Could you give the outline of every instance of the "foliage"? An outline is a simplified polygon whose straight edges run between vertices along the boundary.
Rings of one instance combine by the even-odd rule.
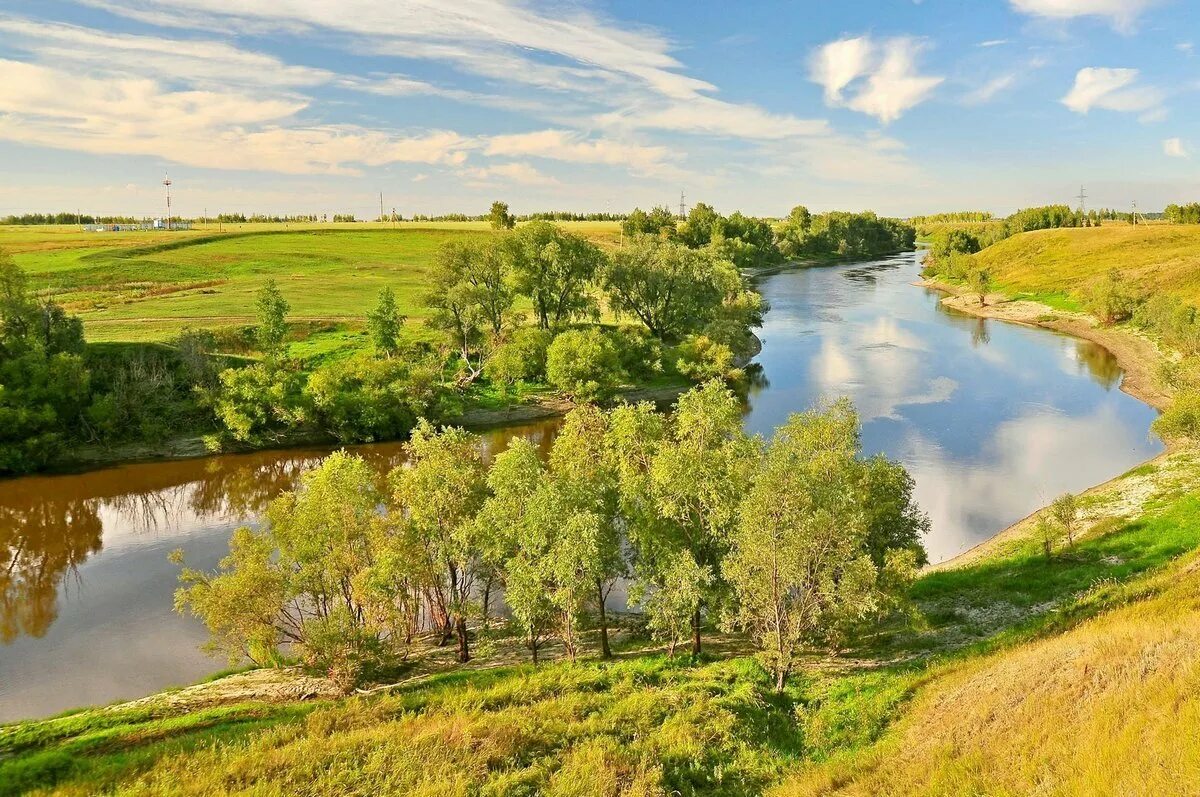
[[[752,633],[766,667],[774,674],[776,689],[781,691],[803,645],[836,645],[852,626],[890,606],[888,591],[899,593],[915,573],[914,555],[907,539],[899,549],[882,544],[882,565],[875,565],[869,538],[868,508],[871,494],[862,489],[865,463],[858,459],[860,445],[858,417],[844,399],[825,410],[793,415],[768,444],[762,468],[740,506],[730,554],[722,565],[722,575],[730,582],[737,599],[730,623]],[[892,510],[904,513],[907,508],[893,505]]]
[[[1015,233],[1064,227],[1075,227],[1082,226],[1082,221],[1077,213],[1068,206],[1060,204],[1022,209],[1009,216],[1006,221],[1009,228]]]
[[[1111,324],[1130,319],[1139,301],[1130,288],[1119,270],[1113,269],[1104,278],[1093,285],[1087,293],[1085,299],[1085,306],[1105,324]]]
[[[522,226],[505,244],[504,251],[509,261],[516,290],[531,299],[537,322],[540,328],[555,330],[578,319],[597,316],[594,300],[587,288],[599,271],[604,261],[604,255],[597,246],[581,236],[566,231],[551,222],[535,221]]]
[[[313,421],[337,440],[345,442],[367,442],[405,437],[419,418],[439,419],[445,389],[440,384],[441,370],[431,363],[376,359],[367,355],[360,356],[332,362],[315,369],[307,379],[304,389],[306,399],[313,409]]]
[[[730,382],[740,382],[744,375],[743,371],[735,365],[735,355],[730,346],[714,340],[706,335],[691,335],[678,347],[679,357],[675,365],[680,374],[695,382],[702,383],[714,378]]]
[[[618,351],[609,335],[596,328],[583,330],[569,330],[556,336],[546,352],[546,378],[550,384],[572,398],[581,401],[593,401],[609,397],[622,380],[624,376]]]
[[[1164,209],[1164,217],[1167,222],[1175,224],[1200,224],[1200,203],[1193,202],[1181,205],[1172,203],[1167,205]]]
[[[279,355],[287,334],[286,316],[290,310],[290,305],[282,295],[274,278],[267,280],[259,291],[256,298],[257,321],[256,338],[260,349],[269,359]]]
[[[648,214],[640,208],[635,208],[622,223],[621,227],[623,235],[627,237],[634,237],[642,235],[648,235],[660,237],[672,237],[676,234],[677,218],[667,207],[654,207]]]
[[[965,278],[967,289],[979,297],[979,304],[982,306],[986,305],[988,293],[993,289],[993,282],[990,271],[986,268],[977,266],[971,268],[967,273]]]
[[[817,255],[870,256],[912,249],[917,232],[912,225],[897,219],[881,218],[871,212],[851,213],[838,211],[813,216],[802,206],[797,206],[776,230],[776,237],[780,251],[786,259]]]
[[[311,420],[311,407],[305,391],[307,377],[292,364],[267,362],[239,368],[230,368],[220,372],[218,388],[211,400],[215,416],[224,432],[238,442],[254,444],[282,439],[288,432],[304,428]]]
[[[715,256],[712,251],[690,249],[680,243],[647,236],[638,236],[617,251],[605,272],[603,282],[611,307],[617,314],[636,318],[654,335],[665,340],[675,340],[715,319],[726,300],[738,297],[745,289],[741,277],[731,263]]]
[[[1200,389],[1193,389],[1178,392],[1172,403],[1153,423],[1151,428],[1155,435],[1165,440],[1187,439],[1200,441]]]
[[[1195,308],[1185,303],[1176,295],[1156,292],[1143,303],[1138,304],[1133,314],[1133,322],[1144,328],[1158,333],[1168,345],[1187,355],[1200,355],[1200,315]]]
[[[492,350],[484,364],[484,373],[492,382],[508,385],[518,382],[538,382],[544,380],[546,375],[547,351],[554,337],[550,331],[535,327],[522,327],[512,332]]]
[[[389,358],[395,356],[399,350],[399,340],[402,327],[406,319],[398,310],[394,291],[388,286],[380,292],[377,307],[367,315],[367,328],[376,351]]]
[[[981,247],[978,238],[969,232],[961,229],[951,229],[934,236],[930,249],[930,256],[936,261],[941,261],[947,259],[956,254],[972,254],[979,251]]]
[[[515,219],[509,211],[509,207],[507,203],[500,201],[494,201],[491,206],[488,214],[486,220],[490,222],[492,228],[498,230],[503,230],[512,229],[515,225]]]
[[[1079,510],[1080,512],[1079,500],[1077,496],[1069,492],[1061,495],[1054,499],[1049,508],[1049,515],[1054,524],[1065,534],[1069,546],[1073,546],[1075,542],[1075,536],[1078,530]]]
[[[430,325],[447,332],[465,360],[481,345],[485,330],[495,337],[516,321],[511,311],[515,297],[511,286],[509,262],[499,243],[481,243],[468,241],[446,243],[438,252],[429,275],[430,289],[424,300],[432,312],[429,319]]]
[[[642,605],[652,638],[666,643],[668,656],[674,656],[679,643],[691,635],[695,616],[703,605],[706,593],[714,586],[715,578],[712,569],[698,564],[689,552],[681,550],[665,555],[659,566],[655,579],[639,581],[631,592],[631,600]]]

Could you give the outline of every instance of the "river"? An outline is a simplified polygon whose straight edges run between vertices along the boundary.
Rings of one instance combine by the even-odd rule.
[[[862,415],[864,448],[900,459],[916,479],[916,498],[933,520],[926,546],[933,561],[944,560],[975,545],[1066,490],[1075,491],[1104,481],[1157,454],[1162,447],[1147,434],[1156,411],[1118,390],[1122,373],[1113,357],[1097,345],[1043,330],[964,316],[941,307],[938,294],[912,284],[919,276],[918,252],[870,261],[782,271],[759,279],[759,288],[770,304],[745,422],[749,431],[768,435],[792,413],[824,398],[849,395]],[[37,476],[0,482],[0,721],[48,715],[68,708],[134,697],[201,679],[224,665],[199,651],[205,633],[198,622],[172,613],[177,570],[166,554],[181,547],[191,567],[213,568],[224,553],[232,529],[255,520],[267,502],[329,449],[294,449],[111,467],[80,474]],[[488,432],[483,439],[488,454],[500,450],[514,435],[531,436],[548,445],[558,420]],[[400,461],[399,443],[354,447],[382,468]]]

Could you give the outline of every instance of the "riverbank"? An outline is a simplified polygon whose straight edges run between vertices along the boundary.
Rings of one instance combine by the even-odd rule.
[[[1058,309],[1030,300],[1007,300],[1000,294],[989,294],[984,302],[960,286],[931,279],[925,279],[915,284],[947,294],[940,302],[952,310],[977,317],[1044,328],[1096,343],[1112,354],[1124,372],[1120,387],[1122,391],[1161,411],[1170,405],[1172,395],[1157,379],[1161,366],[1172,356],[1141,331],[1123,326],[1105,326],[1088,314]],[[1140,514],[1148,497],[1156,494],[1163,486],[1178,482],[1182,476],[1193,472],[1195,464],[1193,452],[1181,450],[1179,444],[1167,441],[1167,451],[1139,467],[1080,493],[1086,508],[1083,520],[1091,527]],[[1038,521],[1045,512],[1044,507],[1025,517],[976,546],[948,560],[929,567],[930,572],[958,568],[1004,553],[1037,534]]]

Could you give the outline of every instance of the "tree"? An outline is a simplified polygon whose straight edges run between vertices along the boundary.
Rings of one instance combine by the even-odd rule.
[[[978,295],[980,306],[986,306],[987,295],[992,288],[992,281],[990,271],[982,267],[976,267],[969,271],[966,278],[967,287],[970,292]]]
[[[487,217],[493,229],[498,230],[507,230],[512,229],[515,225],[515,219],[509,211],[509,207],[507,203],[500,201],[494,201],[491,206]]]
[[[583,237],[564,231],[555,224],[544,221],[534,221],[525,225],[506,242],[504,249],[509,262],[517,291],[531,298],[538,326],[543,329],[556,329],[577,319],[596,315],[595,303],[587,288],[606,260],[601,250]]]
[[[1054,522],[1066,535],[1069,546],[1073,546],[1078,523],[1079,505],[1078,497],[1069,492],[1061,495],[1054,499],[1050,506],[1050,514]]]
[[[1111,269],[1106,276],[1088,289],[1085,299],[1086,308],[1100,319],[1102,323],[1111,325],[1131,318],[1138,304],[1138,299],[1118,269]]]
[[[702,203],[696,203],[688,213],[687,220],[679,232],[679,239],[690,248],[699,248],[707,245],[713,240],[714,234],[719,232],[724,218],[709,205]]]
[[[856,458],[860,449],[858,419],[848,401],[841,400],[826,410],[793,415],[768,444],[759,472],[740,505],[729,556],[722,563],[722,574],[731,584],[736,599],[731,625],[747,630],[759,645],[761,658],[775,677],[776,690],[781,692],[803,645],[836,643],[851,626],[890,607],[898,588],[916,572],[912,548],[885,548],[882,565],[876,565],[869,550],[870,526],[867,510],[868,494],[863,488],[863,463]]]
[[[367,326],[375,349],[389,359],[398,353],[401,329],[406,319],[398,310],[394,292],[390,287],[385,287],[380,293],[377,307],[367,315]]]
[[[372,610],[375,599],[364,576],[373,567],[380,548],[383,520],[379,513],[375,474],[363,459],[340,450],[302,477],[300,489],[279,495],[269,507],[262,531],[240,528],[231,540],[230,553],[211,574],[184,567],[175,599],[176,611],[190,613],[204,621],[212,636],[207,646],[211,652],[224,652],[234,664],[244,655],[259,664],[279,663],[278,645],[287,642],[298,648],[307,666],[320,670],[348,688],[391,659],[396,636],[388,614]],[[172,559],[182,564],[182,555],[176,551]]]
[[[648,213],[636,207],[622,224],[623,235],[630,237],[641,235],[649,235],[669,238],[675,236],[677,220],[673,213],[666,207],[655,207]]]
[[[410,549],[422,551],[421,580],[428,590],[431,607],[438,618],[444,620],[443,639],[452,634],[457,638],[459,662],[470,660],[467,623],[479,564],[478,527],[473,521],[485,498],[485,474],[477,437],[459,428],[448,427],[439,432],[427,421],[421,420],[404,448],[410,465],[397,467],[390,474],[392,504],[403,534],[410,542]]]
[[[665,340],[676,340],[714,320],[726,299],[740,294],[744,289],[741,277],[730,262],[718,259],[710,250],[694,250],[675,242],[640,235],[616,252],[603,275],[603,283],[611,307],[617,314],[637,318],[655,336]]]
[[[279,354],[287,334],[286,316],[290,311],[290,306],[282,294],[274,278],[269,278],[258,292],[256,301],[257,319],[256,337],[260,350],[271,360],[275,359]]]
[[[536,382],[545,379],[548,349],[554,337],[549,331],[534,327],[523,327],[511,333],[507,339],[499,343],[490,353],[484,365],[484,374],[494,382],[503,385],[510,385],[519,381]]]
[[[672,568],[680,567],[680,555],[687,554],[696,566],[692,572],[712,574],[711,586],[694,591],[698,599],[690,606],[693,653],[700,653],[704,611],[721,597],[723,590],[720,568],[728,547],[740,497],[748,487],[758,455],[758,442],[746,436],[741,427],[741,405],[719,380],[713,380],[682,395],[668,424],[653,419],[650,405],[615,410],[611,423],[612,445],[618,459],[620,499],[627,526],[627,534],[635,552],[635,574],[646,595],[664,589]]]
[[[480,372],[480,366],[471,361],[482,344],[485,331],[495,338],[517,320],[511,312],[515,297],[509,278],[509,262],[495,242],[483,244],[472,241],[447,243],[438,252],[429,276],[430,289],[424,300],[432,312],[428,323],[447,332],[465,362],[472,370],[472,378]]]
[[[585,402],[604,399],[610,396],[623,377],[619,354],[611,339],[600,329],[591,328],[584,330],[569,330],[556,336],[546,352],[546,378],[549,383],[572,399]]]

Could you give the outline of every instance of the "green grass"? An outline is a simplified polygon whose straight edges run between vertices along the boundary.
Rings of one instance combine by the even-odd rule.
[[[1078,309],[1078,303],[1087,288],[1118,268],[1125,277],[1147,292],[1169,292],[1195,306],[1200,304],[1200,225],[1130,225],[1113,223],[1097,228],[1068,228],[1038,231],[1017,235],[988,247],[974,257],[975,261],[989,270],[996,283],[1008,292],[1049,299],[1046,303],[1065,309]]]
[[[785,782],[782,794],[825,793],[809,785],[863,781],[881,788],[873,773],[897,756],[897,738],[936,736],[956,716],[1015,687],[1006,680],[1036,676],[1007,663],[1034,655],[1048,671],[1068,664],[1046,652],[1047,646],[1107,644],[1090,629],[1132,610],[1142,613],[1131,629],[1171,624],[1156,606],[1199,611],[1200,601],[1169,601],[1169,590],[1200,580],[1197,569],[1182,567],[1200,546],[1200,496],[1190,489],[1200,463],[1184,453],[1173,463],[1179,478],[1162,478],[1138,518],[1104,520],[1072,547],[1047,560],[1033,540],[1020,540],[992,558],[920,577],[910,593],[923,616],[917,626],[884,629],[838,657],[819,656],[777,696],[757,662],[727,644],[728,658],[674,658],[641,651],[637,639],[623,641],[619,659],[448,671],[390,692],[314,705],[243,704],[176,713],[164,706],[88,710],[44,721],[0,728],[0,794],[51,785],[66,795],[114,791],[124,794],[196,793],[413,794],[757,794]],[[967,764],[944,752],[921,759],[921,772],[941,778]],[[988,690],[983,696],[942,703],[967,688]],[[1146,719],[1134,707],[1121,715],[1132,724]],[[1067,697],[1055,690],[1040,699],[1056,705]],[[1142,697],[1161,715],[1162,703],[1150,694]],[[997,744],[1018,744],[1010,728]],[[1070,761],[1055,759],[1046,766],[1066,766]],[[978,672],[996,672],[981,684]]]
[[[438,249],[447,241],[494,235],[484,223],[409,224],[396,228],[375,224],[337,225],[242,225],[231,231],[89,233],[61,227],[0,227],[0,248],[7,249],[29,274],[35,288],[52,290],[67,307],[81,315],[90,341],[160,341],[170,339],[186,326],[214,328],[239,326],[253,322],[255,293],[269,277],[276,279],[290,304],[292,320],[359,324],[385,286],[394,289],[400,310],[415,321],[425,316],[426,273]],[[602,243],[610,243],[620,230],[616,223],[579,223],[563,225]]]

